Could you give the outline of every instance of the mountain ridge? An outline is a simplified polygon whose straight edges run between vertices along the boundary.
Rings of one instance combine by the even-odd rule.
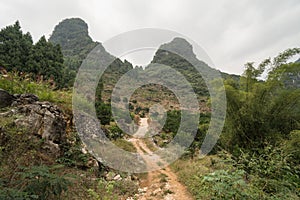
[[[133,65],[127,61],[124,62],[107,52],[100,42],[94,42],[88,33],[88,25],[82,19],[76,18],[62,20],[55,28],[49,40],[56,44],[60,44],[65,57],[65,63],[68,68],[76,72],[91,49],[97,45],[101,45],[101,49],[107,53],[107,56],[113,56],[115,60],[106,70],[100,81],[103,83],[103,87],[101,95],[102,100],[109,103],[112,92],[115,85],[122,76],[130,70],[136,70],[137,74],[141,68],[133,68]],[[240,76],[223,73],[218,70],[211,67],[201,60],[199,60],[193,50],[193,46],[184,38],[176,37],[170,41],[160,45],[150,63],[146,67],[151,67],[153,63],[164,64],[173,68],[184,75],[186,79],[190,82],[195,92],[198,96],[199,102],[205,102],[209,94],[205,81],[197,69],[194,68],[193,64],[195,64],[202,68],[203,77],[204,76],[210,73],[207,72],[220,73],[223,78],[232,78],[237,80]],[[137,90],[130,101],[136,102],[136,100],[143,102],[141,103],[134,104],[134,109],[145,108],[150,105],[144,101],[147,99],[151,104],[158,101],[162,103],[170,109],[179,108],[178,102],[171,91],[166,88],[152,85],[149,85]],[[184,55],[185,59],[171,52],[176,52],[180,55]],[[205,104],[201,106],[207,111]]]
[[[66,58],[66,64],[72,69],[77,70],[81,63],[92,49],[98,45],[101,45],[101,49],[106,52],[111,56],[109,52],[107,52],[100,42],[94,41],[89,34],[88,29],[88,25],[85,21],[80,18],[68,18],[63,20],[56,25],[49,39],[50,42],[61,45],[62,52]],[[193,46],[186,40],[180,37],[175,37],[170,41],[160,45],[159,50],[164,49],[170,49],[174,50],[180,54],[185,56],[186,58],[197,59],[195,54],[193,50]],[[149,63],[150,64],[156,61],[155,55]],[[223,73],[222,74],[230,75],[232,74]],[[205,63],[201,60],[198,59],[198,61]],[[68,65],[76,65],[75,67]],[[74,62],[75,59],[78,62]],[[238,76],[237,74],[232,76]],[[208,64],[207,66],[211,68]],[[158,54],[159,52],[154,53]]]
[[[111,59],[115,58],[107,52],[100,42],[95,41],[90,37],[88,29],[88,24],[83,20],[79,18],[69,18],[63,20],[56,25],[49,39],[53,44],[58,44],[61,46],[62,52],[64,56],[64,63],[66,67],[76,72],[80,66],[82,62],[92,50],[96,47],[102,51],[105,55]]]

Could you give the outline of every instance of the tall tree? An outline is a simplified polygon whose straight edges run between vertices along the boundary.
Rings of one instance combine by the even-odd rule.
[[[261,63],[258,68],[254,68],[253,63],[247,63],[246,68],[239,85],[232,82],[226,81],[227,100],[228,106],[225,130],[221,140],[224,146],[230,146],[237,145],[243,148],[260,148],[266,143],[276,143],[280,139],[286,138],[291,131],[296,129],[300,129],[300,87],[288,87],[287,81],[290,77],[291,72],[300,74],[300,64],[288,63],[289,58],[299,53],[299,49],[290,49],[276,56],[273,60],[268,59]],[[268,77],[266,81],[258,80],[265,69],[269,69]]]
[[[34,74],[42,75],[47,79],[54,79],[56,83],[60,84],[62,82],[63,68],[64,70],[63,61],[63,56],[61,52],[59,44],[54,46],[54,45],[46,40],[44,36],[40,38],[40,40],[33,46],[32,51],[29,61],[27,63],[29,67],[31,72],[36,73]]]
[[[32,74],[33,76],[40,75],[44,77],[44,79],[53,79],[57,86],[62,87],[65,85],[64,81],[63,74],[69,74],[64,68],[63,63],[64,62],[62,53],[59,45],[54,45],[46,40],[44,36],[34,45],[30,33],[23,34],[21,27],[18,21],[13,25],[7,26],[0,31],[0,66],[3,66],[6,70],[10,71],[14,70],[20,72],[24,72]],[[74,76],[73,74],[70,76]]]
[[[0,65],[4,66],[7,70],[11,70],[26,71],[26,64],[29,54],[30,54],[33,43],[30,33],[23,34],[21,28],[20,24],[17,20],[14,25],[11,25],[4,28],[0,31]]]

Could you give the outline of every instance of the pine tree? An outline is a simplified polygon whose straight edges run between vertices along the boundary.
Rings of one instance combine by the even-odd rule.
[[[18,21],[13,25],[11,25],[4,28],[0,31],[0,65],[4,67],[8,70],[10,71],[11,70],[26,71],[26,64],[29,54],[30,54],[33,42],[30,33],[23,34],[21,28],[20,24]]]

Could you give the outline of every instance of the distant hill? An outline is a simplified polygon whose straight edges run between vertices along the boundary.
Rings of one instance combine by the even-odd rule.
[[[79,18],[72,18],[70,19],[65,19],[55,26],[54,30],[49,39],[49,41],[55,44],[59,44],[61,46],[62,52],[64,56],[64,63],[67,68],[72,71],[73,75],[73,82],[75,77],[76,73],[82,62],[93,49],[97,46],[102,52],[105,57],[110,60],[115,60],[107,70],[108,71],[112,71],[115,73],[106,73],[103,78],[108,86],[106,87],[112,88],[118,78],[124,73],[133,68],[130,62],[122,62],[120,59],[116,58],[107,52],[100,42],[95,42],[90,36],[88,30],[88,26],[86,22]]]
[[[111,93],[115,85],[121,76],[133,68],[133,65],[127,61],[122,61],[107,52],[100,42],[96,42],[89,36],[88,25],[82,19],[76,18],[62,20],[55,28],[49,40],[50,42],[60,45],[64,56],[64,63],[68,69],[73,71],[74,75],[90,51],[98,45],[107,57],[115,59],[115,61],[108,67],[101,80],[103,84],[102,98],[105,102],[109,102]],[[170,66],[182,73],[191,84],[193,88],[198,95],[200,101],[206,101],[209,94],[205,83],[203,79],[196,69],[188,62],[179,56],[166,51],[163,49],[170,49],[175,50],[188,58],[195,60],[204,70],[217,70],[210,67],[205,63],[197,59],[193,49],[192,45],[182,38],[174,38],[171,42],[162,44],[156,53],[151,63],[158,63]],[[148,107],[153,103],[160,102],[172,109],[177,107],[178,102],[173,94],[166,88],[153,85],[149,85],[136,91],[131,98],[131,102],[143,102],[141,103],[135,103],[134,108],[138,107],[142,108]],[[238,79],[239,76],[221,73],[224,78],[231,78]],[[141,68],[134,68],[138,74]],[[151,64],[147,66],[151,68]]]
[[[170,66],[177,70],[184,75],[186,79],[190,82],[194,90],[198,95],[203,96],[208,96],[208,90],[204,80],[197,70],[194,67],[194,66],[185,59],[178,55],[171,52],[178,52],[178,54],[182,55],[186,58],[193,61],[193,63],[200,67],[205,72],[204,75],[208,76],[208,74],[215,72],[219,72],[223,78],[232,78],[236,80],[239,79],[239,75],[232,75],[225,73],[219,71],[211,67],[204,62],[200,60],[198,60],[193,50],[192,46],[189,42],[182,38],[176,37],[171,42],[167,43],[161,45],[155,55],[151,63],[158,63]]]
[[[55,44],[59,44],[61,46],[62,52],[65,58],[65,65],[70,69],[76,71],[80,67],[81,63],[86,57],[90,51],[98,45],[102,45],[98,42],[93,41],[89,34],[88,30],[88,26],[86,22],[79,18],[72,18],[70,19],[66,19],[60,22],[54,29],[49,39],[49,41]],[[102,51],[105,51],[104,47]],[[110,56],[109,54],[106,56]]]
[[[76,55],[78,55],[78,50],[82,49],[86,49],[87,47],[91,47],[90,49],[98,44],[98,43],[93,41],[88,32],[88,26],[82,19],[78,18],[73,18],[69,19],[66,19],[62,21],[56,26],[55,26],[54,30],[49,39],[49,41],[54,42],[52,43],[60,44],[63,50],[65,56]]]
[[[300,63],[300,57],[296,62],[296,63]]]
[[[171,42],[167,43],[161,45],[157,51],[151,63],[157,63],[166,65],[170,66],[184,75],[186,79],[190,82],[194,90],[198,95],[207,96],[208,94],[208,90],[205,83],[203,79],[197,70],[193,66],[193,65],[179,55],[172,53],[173,52],[177,52],[182,55],[183,55],[187,58],[192,60],[196,60],[196,55],[194,54],[192,45],[188,43],[185,39],[181,38],[174,38]],[[208,65],[201,61],[199,61],[202,68],[210,69]]]

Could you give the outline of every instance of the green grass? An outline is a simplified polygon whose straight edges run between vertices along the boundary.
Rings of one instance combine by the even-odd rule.
[[[118,140],[113,140],[112,142],[119,147],[124,150],[129,152],[136,153],[137,151],[133,144],[130,142],[124,139],[116,139]]]
[[[280,178],[276,179],[279,175],[272,179],[273,174],[272,169],[275,168],[275,173],[279,173],[277,167],[279,162],[264,161],[265,158],[251,158],[250,161],[244,158],[243,163],[237,164],[236,161],[232,160],[229,154],[218,154],[220,155],[209,156],[199,159],[180,159],[174,162],[171,166],[172,170],[178,175],[179,181],[183,183],[194,197],[196,199],[264,199],[268,200],[279,199],[299,199],[299,191],[296,191],[297,187]],[[247,166],[253,170],[247,173],[241,166],[243,165],[241,164],[251,162]],[[257,164],[267,162],[267,164],[263,167]],[[279,170],[290,170],[287,168],[282,168]],[[276,156],[272,156],[273,161],[275,160]],[[264,174],[268,172],[269,173],[266,177]],[[293,183],[291,179],[288,182]],[[257,175],[256,171],[260,172]],[[289,175],[294,176],[289,173]]]
[[[46,82],[37,82],[32,80],[29,76],[24,75],[23,74],[21,78],[17,73],[8,73],[7,76],[0,75],[0,88],[5,90],[12,94],[24,94],[29,93],[37,95],[39,97],[40,101],[48,101],[56,104],[60,106],[64,109],[69,111],[71,110],[72,102],[72,94],[71,90],[56,90]]]
[[[151,150],[153,152],[157,151],[158,149],[155,145],[150,138],[146,138],[144,139],[143,140],[144,144],[145,143],[149,150]]]

